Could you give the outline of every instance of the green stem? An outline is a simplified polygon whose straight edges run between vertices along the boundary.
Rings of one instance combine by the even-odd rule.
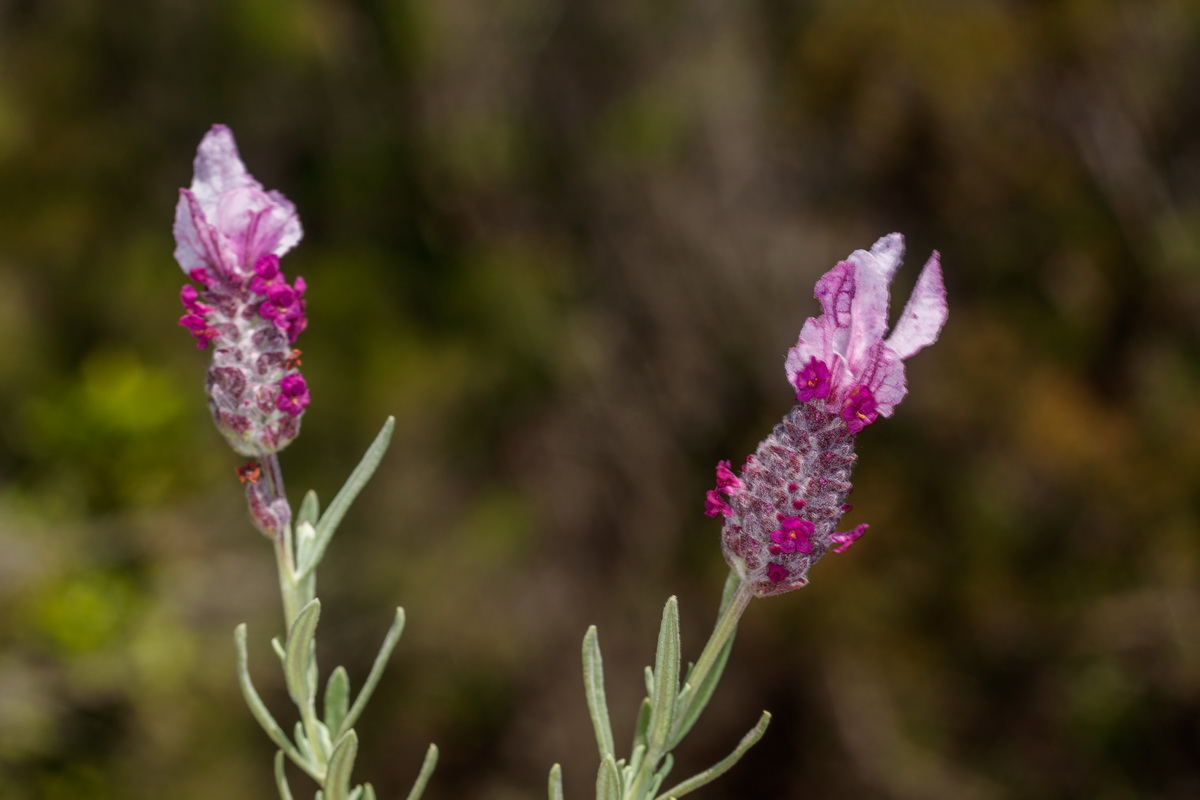
[[[735,633],[740,619],[754,595],[749,585],[745,583],[740,583],[727,604],[721,611],[713,631],[698,660],[686,679],[691,688],[684,703],[677,714],[668,741],[674,741],[682,720],[686,719],[696,699],[695,689],[701,685],[716,663],[723,647]]]
[[[285,622],[285,630],[290,630],[300,611],[313,599],[315,579],[300,579],[297,574],[292,525],[290,515],[274,538],[275,550]],[[314,703],[310,701],[298,707],[305,732],[319,771],[324,772],[326,752],[320,740]],[[280,464],[276,454],[271,454],[262,460],[264,475],[273,498],[286,500],[286,493]],[[323,788],[325,782],[319,781]]]
[[[302,595],[300,582],[297,580],[291,520],[287,519],[273,538],[285,621],[285,630],[289,628],[307,601]],[[273,499],[286,498],[281,468],[276,454],[270,454],[262,459],[263,474]]]
[[[294,568],[291,557],[284,538],[280,537],[275,540],[275,550],[285,622],[285,628],[290,628],[291,622],[295,620],[301,607],[298,595],[298,586],[294,577]]]
[[[745,583],[739,583],[726,604],[722,607],[709,639],[695,665],[686,678],[687,688],[674,717],[670,732],[661,746],[647,752],[625,794],[626,800],[642,800],[642,795],[652,783],[654,775],[659,768],[659,762],[669,751],[671,744],[678,738],[680,727],[689,716],[696,702],[707,702],[707,697],[698,699],[696,692],[717,663],[722,650],[736,632],[738,623],[753,596],[753,590]]]

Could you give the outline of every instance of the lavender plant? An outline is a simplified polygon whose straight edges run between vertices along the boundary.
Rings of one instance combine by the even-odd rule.
[[[735,474],[729,461],[718,462],[715,488],[706,494],[705,514],[723,518],[722,551],[731,568],[712,634],[695,663],[682,671],[678,608],[673,596],[664,607],[654,665],[645,670],[646,694],[638,714],[630,754],[618,759],[605,696],[602,660],[596,627],[589,628],[583,642],[585,693],[600,757],[596,800],[665,800],[684,796],[726,773],[764,734],[771,717],[766,711],[725,760],[660,792],[673,766],[673,751],[695,724],[714,692],[728,658],[738,623],[752,598],[781,594],[808,584],[808,572],[825,554],[844,552],[869,526],[837,531],[850,491],[856,436],[882,416],[890,416],[906,394],[904,360],[935,341],[948,315],[938,253],[929,258],[891,335],[886,337],[890,283],[903,258],[903,236],[892,234],[840,262],[817,282],[815,293],[824,313],[806,321],[784,364],[798,402]],[[235,451],[252,459],[239,468],[252,522],[274,545],[287,635],[271,640],[299,719],[290,738],[261,700],[249,676],[246,625],[235,630],[238,684],[253,715],[277,747],[275,774],[281,800],[293,798],[285,773],[285,756],[318,783],[317,800],[375,800],[371,784],[352,785],[351,774],[359,743],[353,726],[365,708],[403,629],[405,612],[399,608],[361,691],[351,704],[348,673],[340,665],[329,675],[318,715],[318,671],[314,640],[321,607],[316,595],[316,571],[342,518],[381,460],[395,424],[390,418],[324,514],[311,490],[293,516],[277,454],[297,437],[310,396],[295,343],[307,326],[304,278],[288,282],[279,261],[303,236],[294,206],[280,193],[266,190],[245,170],[230,130],[215,125],[199,145],[191,189],[182,189],[175,220],[176,259],[192,281],[181,289],[182,324],[213,357],[205,384],[214,423]],[[409,798],[418,800],[436,764],[438,750],[431,745]],[[549,779],[550,800],[562,800],[561,767],[555,764]]]
[[[589,628],[582,643],[585,692],[601,760],[596,781],[596,800],[666,800],[687,795],[725,773],[763,736],[771,717],[766,711],[727,757],[709,769],[659,792],[673,766],[672,752],[696,722],[714,692],[728,658],[738,622],[752,598],[781,594],[807,585],[809,571],[825,554],[844,552],[868,527],[865,523],[843,533],[836,530],[847,505],[857,435],[881,416],[890,416],[907,392],[903,361],[937,339],[948,312],[938,253],[932,253],[891,335],[886,338],[890,283],[903,258],[903,236],[894,233],[878,240],[869,252],[857,250],[818,280],[815,292],[824,313],[805,321],[796,345],[789,350],[784,367],[798,402],[746,461],[738,476],[726,460],[716,466],[716,487],[706,494],[705,514],[723,518],[722,551],[731,568],[714,628],[697,661],[682,674],[677,599],[670,597],[663,612],[654,666],[645,668],[646,695],[638,715],[629,756],[617,758],[605,696],[602,662],[596,627]],[[560,764],[549,772],[550,800],[563,798]]]
[[[176,260],[194,284],[185,284],[180,295],[185,312],[179,322],[212,357],[205,384],[213,421],[234,450],[251,459],[237,470],[245,490],[251,521],[274,545],[287,636],[271,640],[299,718],[291,738],[263,703],[249,676],[246,625],[235,630],[238,682],[252,714],[278,748],[274,770],[281,800],[293,800],[285,771],[285,756],[317,782],[316,800],[375,800],[372,784],[352,785],[351,774],[359,745],[353,726],[365,708],[402,633],[405,615],[399,607],[365,683],[352,703],[348,671],[338,665],[328,677],[318,713],[319,673],[314,639],[322,605],[316,595],[316,571],[342,518],[378,465],[390,441],[394,420],[389,418],[355,470],[322,514],[316,493],[309,491],[294,516],[286,495],[278,453],[297,437],[311,394],[299,369],[301,352],[293,346],[307,325],[304,279],[299,277],[289,284],[279,258],[299,242],[303,232],[293,204],[277,191],[268,191],[244,168],[230,129],[217,125],[200,141],[191,188],[181,190],[174,225]],[[436,764],[438,751],[432,743],[408,799],[418,800]]]

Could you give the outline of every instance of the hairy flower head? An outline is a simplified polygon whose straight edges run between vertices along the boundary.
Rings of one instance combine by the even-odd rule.
[[[847,509],[856,435],[880,416],[889,416],[907,393],[903,361],[936,339],[947,318],[946,296],[937,252],[929,258],[891,335],[886,337],[890,284],[903,256],[903,236],[893,233],[880,239],[869,252],[857,250],[818,280],[815,293],[824,313],[805,322],[796,345],[790,349],[784,366],[798,403],[747,460],[739,476],[734,476],[727,461],[718,464],[716,488],[706,493],[705,510],[709,516],[723,516],[722,549],[731,567],[760,596],[782,593],[806,585],[809,568],[828,552],[843,552],[868,529],[865,523],[843,533],[835,530]]]
[[[300,419],[311,398],[291,346],[307,325],[304,278],[297,277],[290,285],[280,268],[279,258],[299,241],[303,233],[294,206],[280,192],[266,191],[241,162],[231,130],[217,124],[202,139],[194,163],[194,176],[190,189],[181,189],[175,217],[176,261],[196,285],[186,284],[179,295],[185,312],[178,322],[192,334],[201,350],[211,347],[213,358],[205,381],[210,408],[218,428],[237,452],[249,456],[264,456],[282,449],[299,434]]]

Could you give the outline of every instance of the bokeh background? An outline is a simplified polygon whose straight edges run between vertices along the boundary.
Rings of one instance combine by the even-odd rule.
[[[838,259],[896,229],[911,249],[896,286],[901,302],[930,249],[942,252],[952,311],[940,343],[909,361],[910,395],[896,415],[862,435],[851,524],[871,522],[871,532],[845,555],[822,561],[805,591],[751,604],[719,695],[679,754],[678,778],[720,759],[766,707],[776,716],[765,740],[699,798],[1200,798],[1200,417],[1200,4],[1183,0],[741,0],[129,0],[3,0],[0,12],[0,799],[274,798],[270,746],[242,705],[233,677],[232,627],[249,622],[258,687],[282,717],[289,707],[267,641],[282,629],[270,546],[247,523],[232,454],[209,423],[201,388],[206,359],[181,327],[170,221],[199,139],[214,121],[232,126],[251,171],[297,203],[307,234],[284,268],[308,279],[311,325],[300,341],[314,402],[283,465],[295,501],[310,486],[329,499],[389,413],[399,420],[393,449],[336,539],[321,577],[323,665],[344,662],[360,684],[397,603],[411,620],[374,704],[362,721],[358,774],[388,797],[405,796],[429,740],[444,753],[427,798],[542,798],[549,765],[564,763],[568,797],[589,797],[596,763],[579,675],[579,642],[588,624],[599,625],[619,742],[627,740],[664,599],[680,596],[686,657],[697,657],[725,575],[714,522],[700,513],[715,461],[748,454],[790,406],[781,359],[815,305],[812,282]]]

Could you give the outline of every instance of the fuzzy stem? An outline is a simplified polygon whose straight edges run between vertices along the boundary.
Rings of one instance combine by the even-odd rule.
[[[625,800],[643,800],[643,795],[651,785],[661,759],[668,754],[672,742],[676,741],[681,728],[695,704],[707,702],[707,698],[698,698],[696,692],[717,663],[722,650],[736,632],[737,625],[754,594],[749,584],[741,582],[720,612],[709,639],[685,681],[691,688],[681,707],[676,711],[670,732],[660,749],[653,749],[646,753],[633,779],[624,793]]]
[[[686,679],[693,689],[688,698],[684,707],[679,710],[668,741],[673,741],[678,733],[679,725],[688,717],[688,713],[696,700],[695,689],[703,684],[705,679],[716,663],[723,648],[736,631],[738,623],[754,595],[749,583],[741,582],[719,615],[711,635],[694,667]]]
[[[300,610],[307,601],[302,595],[300,584],[297,580],[291,519],[285,520],[273,538],[275,549],[286,630],[290,627]],[[270,454],[261,460],[263,471],[272,499],[286,499],[283,477],[277,454]]]
[[[300,580],[297,575],[290,509],[288,516],[273,539],[275,550],[285,622],[285,630],[290,630],[299,613],[312,599],[315,580]],[[315,754],[317,768],[323,771],[325,767],[325,751],[320,742],[315,708],[311,702],[298,707],[310,750]],[[282,470],[276,454],[271,454],[262,459],[263,470],[272,499],[286,499]],[[317,780],[324,787],[325,782]]]
[[[677,713],[671,728],[671,735],[667,737],[667,741],[675,741],[679,733],[679,728],[690,715],[691,708],[697,701],[696,691],[703,683],[714,666],[726,644],[738,629],[738,623],[754,596],[754,589],[750,589],[750,583],[740,583],[729,600],[721,610],[708,640],[696,661],[696,666],[691,668],[686,679],[691,688],[683,706]],[[707,702],[707,698],[702,698],[700,702]]]

